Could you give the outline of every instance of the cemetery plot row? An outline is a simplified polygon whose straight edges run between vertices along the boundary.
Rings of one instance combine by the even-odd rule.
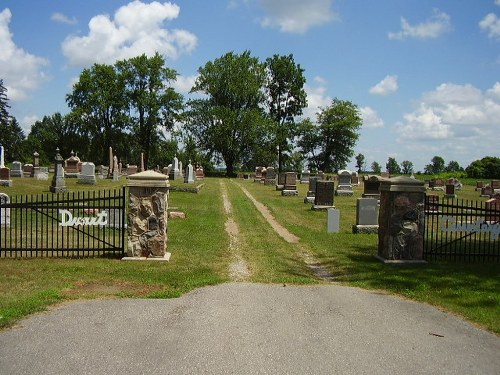
[[[98,191],[58,194],[37,195],[9,197],[2,195],[0,202],[0,257],[87,256],[120,256],[124,255],[125,233],[125,188],[106,191]]]
[[[434,196],[427,196],[425,204],[424,255],[427,260],[436,259],[466,262],[483,262],[500,261],[500,208],[496,205],[476,201],[439,199]]]

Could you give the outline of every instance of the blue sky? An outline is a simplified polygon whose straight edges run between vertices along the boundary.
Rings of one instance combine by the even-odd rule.
[[[45,115],[69,112],[64,98],[83,69],[95,63],[113,64],[116,60],[156,51],[164,55],[168,66],[180,74],[175,88],[186,96],[196,76],[198,68],[230,51],[241,53],[248,50],[263,61],[275,54],[292,55],[305,71],[309,107],[304,114],[314,120],[319,108],[328,106],[334,97],[354,102],[362,113],[363,125],[354,154],[363,153],[369,167],[374,160],[384,167],[389,157],[394,157],[400,163],[405,160],[413,161],[415,171],[422,170],[436,154],[446,161],[457,161],[464,167],[485,156],[500,156],[500,0],[239,0],[190,0],[166,2],[109,0],[68,1],[64,0],[0,0],[0,76],[8,90],[10,112],[28,133],[31,125]],[[354,168],[354,158],[349,167]]]

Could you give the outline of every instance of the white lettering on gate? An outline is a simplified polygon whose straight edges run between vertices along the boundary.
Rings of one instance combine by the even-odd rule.
[[[91,226],[98,225],[102,226],[107,224],[107,211],[102,211],[93,217],[73,217],[72,213],[68,210],[63,209],[58,212],[61,214],[61,222],[58,224],[61,226],[80,226],[78,225],[87,226]]]
[[[441,230],[444,232],[486,232],[491,234],[493,240],[497,239],[500,234],[500,223],[491,224],[487,223],[484,219],[479,219],[474,222],[470,223],[457,223],[456,219],[452,216],[441,216]]]

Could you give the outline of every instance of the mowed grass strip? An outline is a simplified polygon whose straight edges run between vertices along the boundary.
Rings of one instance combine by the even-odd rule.
[[[369,289],[380,290],[417,301],[428,303],[461,316],[500,335],[500,265],[496,263],[483,263],[465,264],[440,261],[431,261],[427,265],[413,266],[404,266],[386,265],[376,259],[378,240],[378,234],[352,234],[352,227],[356,220],[356,199],[362,196],[362,187],[354,187],[354,197],[335,196],[334,204],[340,211],[340,233],[326,233],[327,212],[311,211],[311,205],[302,203],[307,191],[307,184],[298,184],[299,197],[284,197],[272,187],[256,183],[245,182],[244,186],[258,200],[267,206],[277,220],[291,232],[301,238],[301,242],[313,251],[316,257],[334,276],[339,283]],[[458,194],[460,199],[474,200],[479,198],[479,193],[475,192],[472,186],[466,185]],[[428,192],[442,196],[444,192]]]
[[[22,259],[0,259],[0,327],[10,326],[19,319],[35,312],[44,310],[54,303],[80,298],[125,297],[161,298],[177,297],[197,287],[215,284],[227,281],[228,258],[227,249],[228,239],[224,229],[224,216],[222,212],[222,203],[217,181],[208,179],[199,194],[174,192],[170,194],[169,205],[187,213],[185,219],[170,219],[168,226],[168,248],[172,253],[171,262],[127,262],[116,259],[96,258],[72,259],[52,259],[44,258]]]

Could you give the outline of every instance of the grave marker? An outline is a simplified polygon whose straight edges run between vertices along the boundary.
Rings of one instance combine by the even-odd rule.
[[[364,233],[378,233],[378,227],[379,229],[378,220],[379,211],[378,200],[375,198],[358,198],[357,200],[356,223],[353,227],[353,233],[357,234]]]

